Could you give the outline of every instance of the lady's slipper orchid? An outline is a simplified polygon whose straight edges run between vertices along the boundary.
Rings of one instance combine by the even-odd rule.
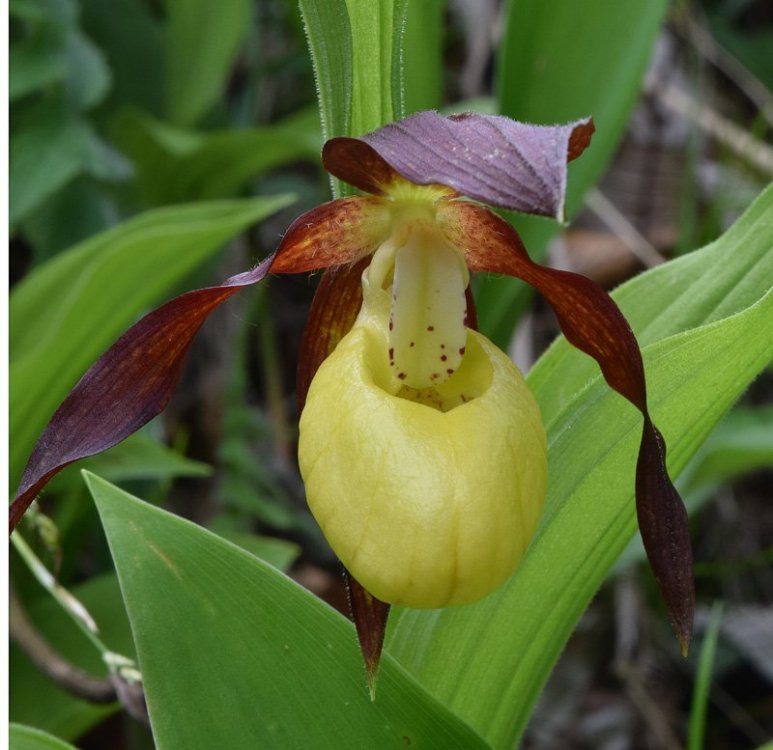
[[[642,357],[632,332],[611,297],[586,278],[534,264],[513,227],[479,203],[562,219],[568,161],[586,149],[594,129],[589,118],[562,126],[529,126],[501,117],[470,114],[447,117],[427,111],[359,138],[335,138],[325,144],[322,160],[329,172],[369,194],[331,201],[303,215],[291,226],[275,254],[256,267],[217,286],[184,294],[144,317],[92,366],[61,406],[35,447],[11,510],[12,528],[47,480],[68,463],[111,447],[154,417],[167,404],[191,340],[208,314],[239,289],[261,280],[268,273],[291,273],[324,269],[304,337],[297,387],[302,405],[299,460],[312,512],[350,574],[353,613],[371,677],[378,659],[389,602],[427,608],[474,601],[499,586],[513,572],[536,527],[546,484],[546,443],[537,406],[514,365],[475,329],[468,274],[482,270],[517,276],[538,289],[551,303],[567,340],[596,359],[608,384],[642,411],[644,424],[636,477],[637,510],[644,543],[684,651],[690,639],[693,604],[690,549],[684,508],[665,471],[665,443],[648,415]]]

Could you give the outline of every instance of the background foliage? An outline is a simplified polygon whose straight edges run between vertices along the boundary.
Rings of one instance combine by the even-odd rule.
[[[532,255],[581,270],[610,287],[636,275],[615,293],[643,346],[655,419],[665,432],[692,518],[698,574],[698,636],[691,660],[681,662],[633,535],[632,475],[639,420],[601,385],[594,364],[559,341],[533,365],[556,329],[551,318],[518,281],[477,278],[480,327],[522,363],[543,412],[550,443],[551,489],[541,529],[522,566],[506,587],[477,605],[438,612],[394,612],[376,704],[369,703],[352,628],[339,612],[346,608],[335,561],[306,511],[295,461],[294,361],[314,281],[280,277],[234,300],[203,329],[175,400],[162,418],[116,449],[63,472],[40,499],[59,532],[53,542],[30,523],[22,531],[62,582],[88,607],[109,649],[139,660],[154,735],[115,702],[97,707],[54,685],[14,646],[11,656],[11,747],[145,748],[212,747],[514,747],[677,747],[756,748],[773,733],[771,643],[773,520],[764,490],[770,485],[773,436],[771,392],[773,193],[760,194],[773,173],[770,47],[773,19],[767,5],[755,0],[651,1],[626,0],[474,2],[431,0],[224,0],[216,5],[198,0],[10,0],[11,480],[14,485],[37,434],[86,366],[139,315],[173,294],[241,270],[268,254],[296,214],[330,197],[331,186],[318,161],[323,137],[360,133],[421,108],[496,111],[522,120],[557,122],[592,114],[599,128],[590,150],[571,167],[570,228],[512,216]],[[108,673],[98,651],[12,553],[12,586],[33,626],[72,664],[104,679]],[[709,606],[717,598],[725,601],[700,668],[696,667]]]

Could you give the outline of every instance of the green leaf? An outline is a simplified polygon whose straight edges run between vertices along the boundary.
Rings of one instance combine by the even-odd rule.
[[[402,116],[405,109],[402,88],[402,44],[408,0],[376,0],[366,3],[355,0],[299,0],[316,77],[323,137],[361,135]],[[335,197],[353,192],[350,188],[334,178],[331,182]]]
[[[350,135],[358,136],[376,129],[393,120],[403,116],[400,61],[401,39],[407,0],[380,0],[364,3],[359,0],[346,0],[351,25],[353,70],[352,107]]]
[[[9,0],[9,16],[30,21],[43,21],[50,20],[52,7],[50,0]],[[66,11],[70,10],[65,3],[58,6],[52,6],[60,11],[53,16],[59,21],[64,17],[71,15]]]
[[[413,0],[408,3],[404,34],[402,58],[404,95],[404,114],[408,115],[418,111],[440,108],[443,102],[443,41],[445,0]]]
[[[42,33],[29,37],[11,45],[9,52],[9,100],[12,101],[63,79],[66,73],[66,69],[60,42],[56,34]]]
[[[99,103],[105,96],[110,86],[111,78],[104,56],[100,49],[76,27],[67,32],[65,39],[68,76],[67,84],[71,99],[82,109],[88,109]]]
[[[65,249],[89,237],[107,229],[114,224],[117,211],[115,206],[102,185],[85,175],[81,175],[60,190],[46,199],[40,207],[19,224],[19,231],[34,250],[36,264],[40,264]]]
[[[151,211],[74,247],[32,272],[14,289],[10,301],[10,369],[11,401],[10,430],[13,435],[11,450],[11,480],[16,481],[38,434],[82,373],[142,311],[173,289],[185,276],[209,258],[232,236],[292,202],[287,195],[265,199],[208,203]]]
[[[569,167],[567,210],[569,217],[580,207],[584,193],[597,181],[610,159],[621,137],[638,94],[642,77],[667,6],[666,0],[591,0],[579,3],[574,0],[519,0],[510,2],[505,31],[497,64],[498,94],[501,113],[522,121],[548,124],[564,122],[591,115],[597,128],[590,148]],[[525,286],[511,279],[482,279],[477,299],[480,327],[500,345],[507,344],[518,314],[531,294]],[[560,227],[540,219],[519,216],[513,221],[534,259],[543,257],[547,243]]]
[[[9,199],[9,221],[12,226],[33,212],[49,197],[84,169],[88,157],[89,141],[93,133],[89,124],[69,108],[62,98],[51,98],[38,103],[33,111],[26,114],[24,126],[17,129],[10,138],[9,147],[10,156],[9,183],[11,187]]]
[[[222,95],[234,61],[252,26],[252,5],[250,0],[225,0],[215,3],[198,0],[167,0],[168,23],[166,52],[167,88],[167,112],[169,120],[178,125],[191,125],[197,122]]]
[[[157,205],[178,202],[229,197],[238,191],[247,182],[276,167],[299,160],[319,161],[321,147],[316,110],[308,109],[274,125],[258,128],[202,133],[175,127],[134,110],[124,112],[115,122],[113,131],[117,140],[136,165],[138,186],[144,200]]]
[[[9,649],[9,673],[12,686],[9,696],[9,713],[13,721],[36,726],[72,742],[105,718],[118,710],[118,704],[98,705],[77,698],[50,682],[14,644]],[[107,677],[107,669],[94,646],[53,598],[46,593],[41,593],[27,604],[28,615],[49,643],[63,656],[74,665],[97,677]],[[133,658],[134,650],[131,632],[115,574],[107,574],[72,588],[72,592],[84,605],[98,624],[102,640],[115,652]]]
[[[270,747],[316,749],[349,747],[474,749],[485,746],[470,729],[435,702],[388,658],[382,666],[378,697],[374,704],[368,698],[354,628],[340,615],[262,561],[189,522],[142,503],[95,476],[85,474],[105,528],[133,628],[154,735],[159,750]]]
[[[703,750],[704,742],[708,704],[712,673],[717,647],[723,608],[721,603],[716,602],[712,608],[709,620],[701,647],[689,719],[689,732],[687,750]]]
[[[51,481],[49,488],[59,490],[72,487],[76,483],[82,488],[82,484],[78,471],[80,467],[96,473],[112,482],[123,482],[135,480],[168,480],[178,477],[200,477],[212,475],[213,469],[208,464],[190,459],[154,439],[142,434],[135,434],[106,452],[83,460],[77,467],[69,467]]]
[[[540,528],[520,568],[504,588],[475,605],[428,613],[404,610],[395,614],[386,647],[429,691],[479,731],[497,748],[512,748],[523,731],[539,692],[573,627],[636,528],[633,498],[635,458],[641,431],[641,418],[603,383],[593,363],[560,339],[532,370],[528,380],[540,406],[548,435],[550,475],[548,497]],[[723,238],[706,248],[638,277],[614,294],[644,346],[650,410],[667,441],[671,476],[682,469],[720,418],[773,356],[773,251],[773,191],[772,187]]]
[[[351,120],[353,74],[351,25],[345,0],[299,0],[300,8],[314,71],[323,140],[350,134]],[[331,187],[335,198],[348,193],[348,187],[338,179],[331,177]]]
[[[76,750],[73,746],[64,742],[58,738],[32,727],[12,723],[9,728],[9,750]]]
[[[271,565],[279,570],[287,571],[301,554],[301,547],[297,544],[283,539],[227,530],[218,532],[217,529],[213,529],[218,535]]]
[[[160,117],[164,109],[165,85],[164,76],[160,74],[164,67],[163,29],[146,3],[139,3],[134,0],[111,0],[108,4],[102,0],[81,0],[83,28],[102,50],[112,74],[112,87],[107,99],[107,108],[114,104],[139,106]],[[120,25],[115,22],[116,18],[120,18]]]
[[[306,33],[316,81],[323,138],[327,139],[338,136],[348,135],[350,131],[352,84],[352,48],[351,27],[345,0],[298,0]]]
[[[102,52],[80,29],[78,23],[79,6],[72,0],[42,0],[42,2],[20,7],[21,14],[28,21],[27,36],[12,46],[9,58],[10,67],[9,92],[12,100],[46,86],[61,82],[66,90],[66,98],[73,111],[90,108],[102,100],[110,86],[111,76]]]
[[[736,408],[717,428],[684,473],[684,494],[701,498],[721,484],[758,469],[773,467],[773,406]]]

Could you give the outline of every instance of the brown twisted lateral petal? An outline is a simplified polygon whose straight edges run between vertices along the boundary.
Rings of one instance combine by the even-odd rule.
[[[257,283],[265,277],[273,260],[273,255],[252,270],[230,278],[218,286],[196,290],[177,297],[145,316],[125,333],[91,366],[58,409],[36,443],[9,511],[11,532],[36,495],[53,476],[72,462],[107,450],[138,430],[163,410],[169,401],[180,376],[186,355],[196,333],[211,312],[243,287]]]
[[[640,530],[649,561],[667,607],[683,652],[687,652],[691,637],[694,609],[693,564],[686,510],[667,473],[665,442],[652,422],[648,411],[644,370],[640,349],[634,335],[620,310],[606,292],[584,276],[539,266],[529,258],[517,233],[508,223],[485,208],[458,200],[438,209],[438,222],[452,241],[465,250],[470,269],[505,274],[520,278],[536,288],[551,304],[564,334],[571,343],[597,361],[608,384],[640,410],[644,418],[643,431],[636,473],[636,504]]]
[[[337,138],[326,143],[323,152],[323,163],[329,172],[365,191],[379,194],[396,173],[418,185],[440,184],[449,187],[461,194],[491,205],[517,211],[563,219],[567,174],[567,161],[576,158],[589,144],[595,128],[590,117],[560,126],[529,125],[500,116],[468,113],[446,117],[434,112],[420,112],[404,120],[387,125],[360,138]]]

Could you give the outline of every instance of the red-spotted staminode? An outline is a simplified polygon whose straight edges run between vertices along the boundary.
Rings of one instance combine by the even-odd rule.
[[[684,507],[665,470],[665,443],[649,417],[641,353],[632,332],[612,299],[591,281],[576,274],[545,268],[531,261],[513,227],[481,204],[562,219],[568,161],[580,155],[590,142],[594,127],[589,118],[561,126],[530,126],[503,117],[469,114],[447,117],[425,111],[359,138],[335,138],[325,144],[322,161],[329,172],[368,194],[329,201],[295,220],[273,255],[248,272],[173,299],[135,324],[89,369],[58,410],[35,446],[10,511],[12,529],[45,483],[66,464],[112,447],[164,409],[176,384],[189,345],[205,318],[232,294],[272,273],[295,273],[324,269],[304,336],[298,378],[301,415],[299,461],[311,510],[348,571],[353,612],[371,681],[377,665],[389,603],[428,608],[475,601],[499,586],[514,571],[535,529],[544,496],[547,470],[545,440],[538,409],[517,369],[492,343],[476,332],[469,273],[483,271],[514,275],[539,290],[552,306],[567,340],[597,360],[607,383],[642,411],[643,431],[636,473],[636,501],[641,535],[684,651],[689,643],[693,613],[692,562]]]

